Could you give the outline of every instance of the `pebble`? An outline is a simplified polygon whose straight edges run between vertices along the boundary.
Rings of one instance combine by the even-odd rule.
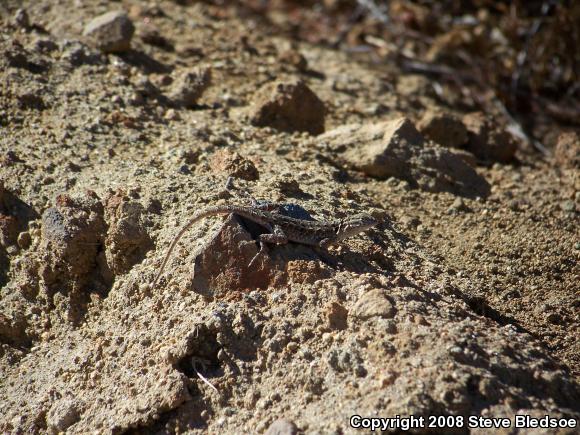
[[[22,249],[27,249],[31,244],[32,239],[30,233],[28,232],[22,232],[18,235],[17,242],[18,246]]]
[[[393,318],[396,312],[394,305],[387,297],[383,289],[373,289],[362,295],[362,296],[354,306],[353,311],[354,316],[360,319],[368,319],[374,317]]]
[[[296,425],[295,425],[293,421],[281,418],[272,423],[268,428],[265,433],[265,435],[295,435],[298,433],[298,429]]]
[[[84,36],[88,37],[95,47],[105,53],[120,53],[128,51],[130,47],[135,28],[132,22],[124,11],[111,11],[97,17],[87,24],[83,32]]]

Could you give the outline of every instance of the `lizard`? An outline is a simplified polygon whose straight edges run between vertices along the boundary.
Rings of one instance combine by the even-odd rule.
[[[217,205],[204,208],[195,213],[174,238],[170,245],[158,272],[152,284],[154,286],[163,273],[165,267],[175,247],[185,232],[195,223],[209,216],[234,214],[258,224],[266,229],[270,233],[260,234],[259,239],[260,249],[250,262],[248,267],[251,267],[259,255],[265,254],[267,250],[266,243],[283,245],[290,241],[306,245],[323,248],[365,231],[377,225],[378,221],[369,214],[357,214],[346,218],[326,221],[313,221],[294,218],[278,213],[270,211],[268,207],[233,205]]]

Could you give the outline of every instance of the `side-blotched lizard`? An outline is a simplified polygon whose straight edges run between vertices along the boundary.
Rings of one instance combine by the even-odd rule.
[[[359,214],[343,219],[324,221],[313,221],[289,217],[282,214],[269,211],[267,209],[254,206],[226,205],[218,205],[205,208],[197,212],[178,233],[170,244],[168,251],[152,284],[154,286],[162,274],[167,263],[176,245],[185,232],[196,222],[208,216],[234,214],[263,226],[269,233],[259,235],[260,250],[249,263],[250,268],[258,256],[266,252],[266,243],[277,244],[285,244],[289,241],[323,248],[369,229],[378,223],[376,219],[366,214]]]

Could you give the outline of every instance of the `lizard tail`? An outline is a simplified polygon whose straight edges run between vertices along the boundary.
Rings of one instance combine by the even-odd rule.
[[[195,213],[193,217],[188,221],[174,238],[171,243],[160,267],[159,271],[156,276],[152,283],[152,287],[154,287],[161,276],[170,257],[175,247],[185,232],[195,223],[204,218],[208,216],[214,215],[225,214],[230,214],[231,211],[217,207],[210,207],[200,210],[199,212]]]

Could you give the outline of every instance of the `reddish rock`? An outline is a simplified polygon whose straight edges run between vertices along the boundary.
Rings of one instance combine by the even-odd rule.
[[[256,95],[250,112],[250,118],[253,125],[264,127],[268,126],[278,130],[288,132],[303,131],[316,135],[324,132],[325,107],[323,102],[318,98],[302,80],[295,80],[287,82],[275,82],[264,86]]]
[[[211,156],[210,163],[212,170],[232,177],[239,178],[250,181],[259,180],[259,172],[253,163],[236,152],[225,149],[222,149],[217,151]]]
[[[247,266],[258,251],[258,246],[239,217],[229,216],[218,231],[195,257],[191,263],[192,271],[190,278],[190,289],[209,298],[219,298],[232,297],[232,293],[243,291],[248,289],[265,288],[275,283],[276,277],[281,271],[281,265],[277,264],[271,255],[261,256],[252,269]]]
[[[465,126],[460,120],[449,114],[429,110],[424,115],[419,122],[417,126],[421,133],[427,138],[445,147],[452,148],[461,148],[467,141],[467,130]]]
[[[495,125],[490,119],[480,112],[476,112],[463,116],[463,122],[468,131],[468,140],[466,148],[480,159],[486,161],[495,161],[507,163],[513,160],[517,149],[517,145],[511,134]]]

